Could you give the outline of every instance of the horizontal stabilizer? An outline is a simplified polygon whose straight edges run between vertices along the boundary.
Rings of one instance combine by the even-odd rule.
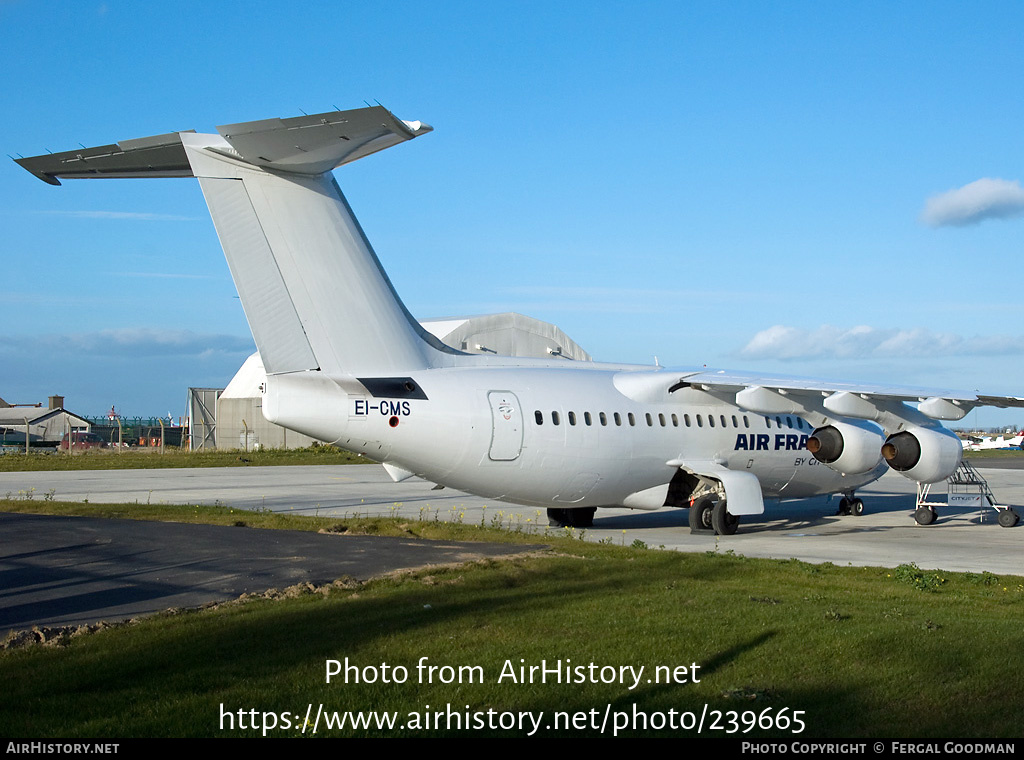
[[[58,178],[190,177],[194,176],[178,132],[126,141],[116,144],[19,159],[15,159],[22,167],[49,184],[60,185]]]
[[[227,145],[223,147],[211,146],[207,149],[244,163],[281,171],[315,175],[323,173],[431,131],[432,127],[417,121],[407,122],[399,119],[382,106],[364,108],[285,119],[271,119],[221,126],[216,129]],[[115,144],[19,159],[15,159],[22,167],[49,184],[60,185],[59,179],[157,177],[190,177],[195,176],[178,132],[124,141]]]
[[[308,174],[319,174],[431,131],[433,127],[417,122],[406,122],[397,118],[382,106],[284,119],[273,119],[222,126],[216,129],[231,146],[237,156],[249,164]]]

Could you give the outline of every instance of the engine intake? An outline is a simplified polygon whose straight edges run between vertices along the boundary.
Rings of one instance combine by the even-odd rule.
[[[960,464],[962,453],[962,445],[956,436],[943,428],[931,429],[916,426],[889,436],[881,450],[882,455],[891,468],[911,479],[921,483],[934,483],[948,478]]]
[[[912,433],[904,431],[893,435],[888,438],[881,450],[882,455],[886,460],[890,467],[899,472],[905,472],[912,469],[921,461],[921,446],[919,441]]]
[[[806,448],[816,459],[826,464],[834,463],[842,454],[844,449],[844,440],[839,430],[832,425],[816,429],[807,441]]]

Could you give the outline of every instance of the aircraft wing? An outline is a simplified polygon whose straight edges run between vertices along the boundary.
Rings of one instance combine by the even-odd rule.
[[[632,400],[649,403],[677,398],[681,404],[700,403],[702,394],[769,419],[774,415],[797,415],[816,429],[807,440],[807,448],[817,460],[844,474],[870,473],[884,456],[890,467],[918,483],[935,483],[948,477],[960,463],[963,447],[959,439],[941,425],[940,420],[960,420],[976,406],[1024,407],[1024,398],[984,395],[971,392],[895,386],[859,384],[727,371],[660,369],[618,372],[613,381],[617,389]],[[755,514],[763,510],[761,500],[750,484],[725,477],[716,463],[681,459],[665,463],[721,483],[734,513]]]
[[[721,371],[700,371],[682,374],[668,388],[669,393],[687,387],[725,397],[733,397],[738,405],[756,413],[767,414],[792,413],[821,413],[825,416],[848,417],[880,421],[886,414],[905,408],[905,402],[916,403],[921,414],[933,420],[959,420],[977,406],[1013,407],[1024,408],[1024,398],[976,394],[972,392],[943,389],[834,382],[815,379]]]
[[[684,371],[661,369],[655,371],[619,372],[614,383],[624,395],[639,401],[663,400],[684,389],[704,392],[758,414],[799,414],[818,427],[836,419],[851,418],[876,422],[888,431],[898,429],[902,423],[933,425],[935,420],[959,421],[974,407],[984,406],[1024,408],[1024,397],[984,395],[967,391],[837,382],[806,378],[711,370]],[[915,410],[908,403],[918,405]]]

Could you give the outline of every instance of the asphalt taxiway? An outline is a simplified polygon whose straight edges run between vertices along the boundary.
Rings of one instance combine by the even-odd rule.
[[[540,548],[509,544],[431,541],[394,537],[344,535],[162,522],[0,513],[0,631],[38,626],[70,626],[142,616],[173,608],[186,608],[303,584],[321,585],[345,578],[363,580],[400,570],[512,555]]]
[[[822,498],[767,504],[765,515],[742,518],[738,534],[732,536],[694,535],[688,530],[686,510],[668,509],[646,512],[623,509],[599,509],[592,529],[585,530],[584,539],[629,544],[639,540],[650,547],[684,551],[731,551],[748,556],[797,559],[846,565],[894,566],[911,561],[923,568],[1024,575],[1024,561],[1020,549],[1024,536],[1024,522],[1013,528],[998,527],[993,510],[940,508],[938,522],[924,527],[914,522],[915,483],[890,472],[874,484],[857,492],[867,508],[863,517],[836,516],[837,500]],[[398,516],[406,519],[459,521],[474,524],[499,525],[543,536],[559,530],[548,528],[544,510],[508,504],[447,489],[437,490],[431,483],[415,478],[394,484],[377,465],[315,466],[15,473],[0,473],[0,493],[64,500],[116,503],[214,504],[297,514]],[[975,462],[1002,504],[1015,505],[1024,517],[1024,469],[990,468],[981,459]],[[945,485],[935,488],[939,500],[945,499]]]

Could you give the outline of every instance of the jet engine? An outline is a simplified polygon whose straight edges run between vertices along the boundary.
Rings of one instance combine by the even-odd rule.
[[[858,474],[868,472],[875,468],[881,460],[880,446],[883,440],[881,432],[872,426],[846,422],[836,422],[813,430],[806,444],[806,448],[816,459],[842,474]]]
[[[943,429],[930,429],[913,426],[889,436],[881,450],[882,455],[891,468],[911,479],[923,483],[934,483],[945,479],[955,471],[961,461],[962,453],[962,444],[956,436]]]

